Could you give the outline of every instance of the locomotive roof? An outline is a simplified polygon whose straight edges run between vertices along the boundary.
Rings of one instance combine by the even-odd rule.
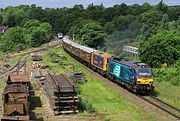
[[[64,42],[71,45],[84,51],[90,53],[97,51],[97,50],[94,49],[89,47],[83,46],[70,40],[68,36],[65,36],[63,39]]]
[[[135,68],[149,68],[149,66],[144,63],[135,61],[131,61],[127,59],[123,58],[121,58],[113,57],[112,60],[116,60],[115,61],[127,66]]]

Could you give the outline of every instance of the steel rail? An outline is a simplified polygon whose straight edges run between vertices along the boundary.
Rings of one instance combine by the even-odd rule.
[[[147,102],[148,102],[153,105],[157,107],[171,115],[179,120],[180,118],[180,116],[175,114],[168,110],[163,108],[163,107],[160,106],[151,101],[150,101],[142,96],[137,95],[133,93],[133,94]],[[84,67],[86,68],[90,71],[102,77],[103,78],[105,78],[109,80],[110,82],[111,80],[105,77],[104,77],[98,73],[92,70],[88,67],[82,63],[78,61],[78,59],[72,56],[71,53],[69,53],[65,51],[67,53],[79,63]],[[179,109],[177,109],[177,108],[171,105],[172,106],[169,106],[171,104],[166,105],[168,106],[172,108],[173,107],[173,109],[176,108],[175,110],[179,111]],[[164,103],[165,105],[168,103]],[[161,99],[156,99],[159,100]],[[132,93],[131,91],[130,93]]]
[[[30,51],[23,53],[21,53],[17,55],[11,55],[10,57],[18,56],[18,55],[22,55],[18,60],[18,62],[11,68],[1,73],[0,74],[1,75],[7,74],[6,73],[11,71],[15,68],[17,67],[18,63],[25,55],[30,54],[36,52],[38,52],[46,50],[50,48],[51,48],[55,47],[59,45],[59,43],[56,44],[54,44],[47,47],[41,48],[36,50]],[[0,77],[0,79],[2,78],[4,77]],[[26,57],[25,60],[27,59]]]
[[[171,115],[179,120],[180,119],[180,115],[175,114],[173,111],[170,110],[173,110],[178,111],[180,114],[180,110],[177,108],[161,100],[156,97],[152,96],[147,96],[149,97],[156,100],[157,102],[150,100],[152,99],[147,99],[147,98],[143,96],[137,95],[139,97],[145,101],[157,107],[167,113]],[[168,109],[158,104],[160,104],[160,103],[169,107]]]
[[[157,97],[150,95],[150,97],[156,100],[157,100],[162,103],[174,109],[175,110],[180,112],[180,109],[177,108],[167,103],[162,100],[157,98]]]

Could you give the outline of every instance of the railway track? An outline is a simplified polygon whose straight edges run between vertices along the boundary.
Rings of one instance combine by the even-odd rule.
[[[165,102],[160,99],[159,99],[156,97],[151,95],[149,96],[137,96],[149,103],[157,107],[162,110],[171,115],[179,120],[180,120],[180,109],[177,108]]]
[[[11,68],[1,73],[0,74],[0,79],[4,77],[3,76],[9,73],[16,72],[25,65],[27,57],[29,56],[26,55],[25,57],[24,55],[19,58],[17,63]]]
[[[175,118],[179,120],[180,120],[180,109],[177,108],[157,98],[153,96],[147,96],[145,97],[134,94],[133,92],[128,92],[138,97],[151,104],[163,111],[169,114]],[[97,72],[94,71],[89,68],[83,64],[81,63],[75,58],[76,61],[82,65],[82,66],[86,68],[91,72],[98,76],[103,77],[101,78],[105,78],[110,81],[111,81],[111,80],[105,77],[104,77]]]
[[[11,68],[5,71],[0,73],[0,79],[4,77],[3,76],[7,74],[8,73],[14,72],[17,71],[17,68],[20,68],[24,66],[23,64],[24,63],[19,61],[23,61],[26,62],[28,55],[32,53],[37,52],[43,51],[57,46],[60,44],[58,43],[56,44],[55,44],[42,48],[31,51],[29,51],[17,54],[9,56],[12,57],[14,57],[19,55],[22,57],[19,57],[18,62]],[[21,63],[20,65],[18,64]]]

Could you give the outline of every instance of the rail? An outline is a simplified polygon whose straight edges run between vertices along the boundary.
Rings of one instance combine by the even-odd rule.
[[[165,102],[160,99],[159,99],[156,97],[151,95],[149,96],[137,96],[139,97],[145,101],[157,107],[162,110],[171,115],[179,120],[180,118],[180,109],[177,108]]]
[[[51,45],[50,46],[38,49],[37,50],[29,51],[15,55],[10,55],[10,57],[14,57],[19,55],[23,55],[18,59],[18,62],[11,68],[1,73],[0,74],[1,78],[0,76],[0,79],[4,77],[1,76],[11,71],[15,68],[16,68],[19,62],[22,58],[28,54],[32,54],[31,53],[43,51],[50,48],[55,47],[59,45],[59,43]],[[25,59],[27,59],[26,57]]]
[[[156,98],[156,97],[149,96],[152,100],[153,98],[157,100],[161,103],[162,103],[170,108],[166,109],[165,108],[165,107],[159,105],[161,104],[157,104],[153,101],[150,101],[150,100],[142,96],[136,95],[138,97],[151,104],[157,107],[167,113],[171,115],[179,120],[180,118],[180,110],[177,108],[169,104],[168,104],[165,102],[161,100]],[[104,78],[106,77],[104,77],[98,73],[97,73],[86,66],[78,61],[76,58],[75,60],[79,62],[83,67],[88,68],[88,70],[94,73],[95,73],[100,76]],[[176,110],[174,111],[179,113],[178,114],[174,113],[175,112],[170,110]],[[72,56],[71,53],[70,56]],[[110,80],[107,78],[106,78],[106,79]]]

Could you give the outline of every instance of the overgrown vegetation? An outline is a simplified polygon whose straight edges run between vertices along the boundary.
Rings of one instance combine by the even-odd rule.
[[[142,42],[140,45],[140,57],[142,61],[147,63],[148,64],[152,67],[161,67],[161,64],[167,64],[167,66],[169,66],[176,62],[179,58],[180,60],[180,36],[175,32],[177,31],[167,31],[163,30],[165,31],[160,31],[156,34],[149,38],[147,42]]]
[[[179,108],[180,108],[180,94],[179,96],[180,90],[180,61],[177,61],[173,66],[172,68],[166,68],[168,67],[161,68],[157,68],[153,69],[154,77],[154,81],[155,89],[154,93],[160,98],[173,105]]]
[[[153,70],[154,75],[155,79],[155,81],[162,82],[160,81],[168,82],[175,86],[179,86],[180,84],[180,73],[179,75],[180,71],[180,61],[178,61],[174,64],[173,68],[157,68]]]
[[[150,120],[154,121],[157,120],[155,116],[150,115],[139,108],[130,102],[121,97],[118,93],[112,90],[108,89],[105,83],[103,82],[106,80],[98,80],[101,78],[98,78],[92,74],[89,70],[85,68],[80,64],[78,63],[61,49],[51,49],[50,54],[48,51],[43,57],[43,59],[44,63],[48,63],[49,64],[51,68],[45,70],[48,71],[68,74],[70,73],[80,71],[84,73],[86,78],[86,82],[82,84],[78,83],[79,88],[80,92],[78,95],[82,100],[82,105],[84,109],[83,111],[78,114],[83,117],[83,116],[87,116],[87,114],[95,114],[95,116],[101,115],[101,120],[106,120],[119,121],[119,119],[128,121],[135,120],[139,121],[140,120]],[[52,55],[60,55],[65,57],[67,59],[63,59],[58,62],[64,63],[62,64],[66,66],[59,66],[60,63],[53,63],[49,62],[51,53],[55,53]],[[74,68],[70,68],[72,67],[68,65],[73,62]]]
[[[48,33],[51,29],[51,25],[48,24],[50,23],[43,22],[45,23],[41,23],[37,20],[28,20],[24,25],[20,27],[20,26],[10,28],[7,33],[6,33],[0,37],[0,47],[2,51],[7,52],[12,52],[24,50],[24,49],[32,47],[36,47],[41,45],[47,42],[49,42],[50,38],[50,33]]]
[[[179,48],[179,43],[173,42],[173,43],[178,45],[173,50],[170,46],[174,46],[170,44],[172,40],[170,36],[164,36],[164,34],[173,34],[174,40],[179,40],[180,21],[179,17],[180,13],[180,6],[167,6],[161,0],[156,6],[151,5],[147,2],[141,5],[137,4],[130,5],[126,5],[125,3],[115,5],[111,7],[106,8],[102,5],[95,5],[91,4],[86,8],[83,7],[83,5],[75,5],[71,8],[48,8],[42,9],[42,7],[37,6],[34,4],[30,6],[26,5],[22,5],[15,7],[8,7],[0,11],[0,24],[9,26],[11,28],[7,34],[3,35],[0,40],[0,47],[5,51],[18,51],[24,49],[28,47],[35,47],[50,40],[51,33],[56,34],[59,32],[61,32],[70,36],[74,36],[76,41],[80,43],[94,48],[99,49],[110,52],[116,55],[120,55],[122,51],[122,45],[129,43],[136,43],[135,47],[136,46],[140,48],[140,56],[143,62],[150,64],[152,66],[156,67],[163,63],[172,64],[179,58],[179,54],[175,54]],[[154,47],[158,46],[160,42],[164,47],[159,47],[160,49],[158,56]],[[164,48],[172,51],[164,54],[162,52]],[[149,49],[146,45],[152,46],[152,49]],[[158,41],[156,41],[156,37],[158,37]],[[144,44],[139,45],[140,42]],[[173,53],[172,58],[170,55]],[[166,29],[166,32],[162,31]],[[7,47],[9,43],[11,45]]]
[[[145,3],[141,5],[135,4],[131,5],[121,4],[117,4],[106,9],[103,5],[96,5],[90,4],[86,9],[81,5],[76,5],[72,8],[48,8],[42,9],[42,7],[38,7],[34,4],[30,6],[26,5],[22,5],[15,7],[10,7],[0,10],[0,25],[4,25],[9,27],[9,30],[4,34],[0,34],[0,56],[8,52],[19,51],[32,47],[36,47],[51,40],[53,35],[54,35],[61,31],[65,36],[67,34],[72,37],[74,33],[76,42],[98,49],[112,53],[120,57],[126,56],[124,53],[122,56],[122,46],[126,44],[133,43],[133,46],[139,47],[140,55],[140,59],[152,67],[155,67],[154,71],[156,91],[162,95],[165,100],[169,100],[169,95],[178,95],[179,89],[180,79],[179,75],[180,71],[179,67],[180,67],[179,61],[180,57],[180,6],[167,6],[162,1],[158,4],[153,6],[148,3]],[[53,52],[45,57],[48,61],[46,61],[49,66],[50,64],[50,71],[61,72],[77,71],[81,69],[83,70],[82,67],[75,67],[73,60],[69,61],[66,60],[61,52],[55,53]],[[97,105],[93,96],[91,100],[87,97],[92,95],[88,91],[97,91],[92,88],[90,90],[86,90],[82,88],[87,94],[82,95],[86,101],[90,101],[93,105],[93,109],[103,111],[100,108],[102,103]],[[99,88],[98,86],[102,84],[93,85],[89,82],[85,86],[93,86]],[[167,64],[168,68],[159,68],[163,64]],[[109,103],[105,104],[111,106],[108,98],[102,98]],[[90,79],[93,83],[96,84],[95,79]],[[102,90],[107,92],[107,88],[103,88]],[[173,87],[177,90],[173,93]],[[164,93],[166,89],[170,93]],[[49,61],[55,62],[58,63],[49,63]],[[103,95],[107,97],[107,94]],[[170,103],[173,103],[171,99]],[[90,77],[94,75],[89,75]],[[96,92],[91,92],[95,94]]]

